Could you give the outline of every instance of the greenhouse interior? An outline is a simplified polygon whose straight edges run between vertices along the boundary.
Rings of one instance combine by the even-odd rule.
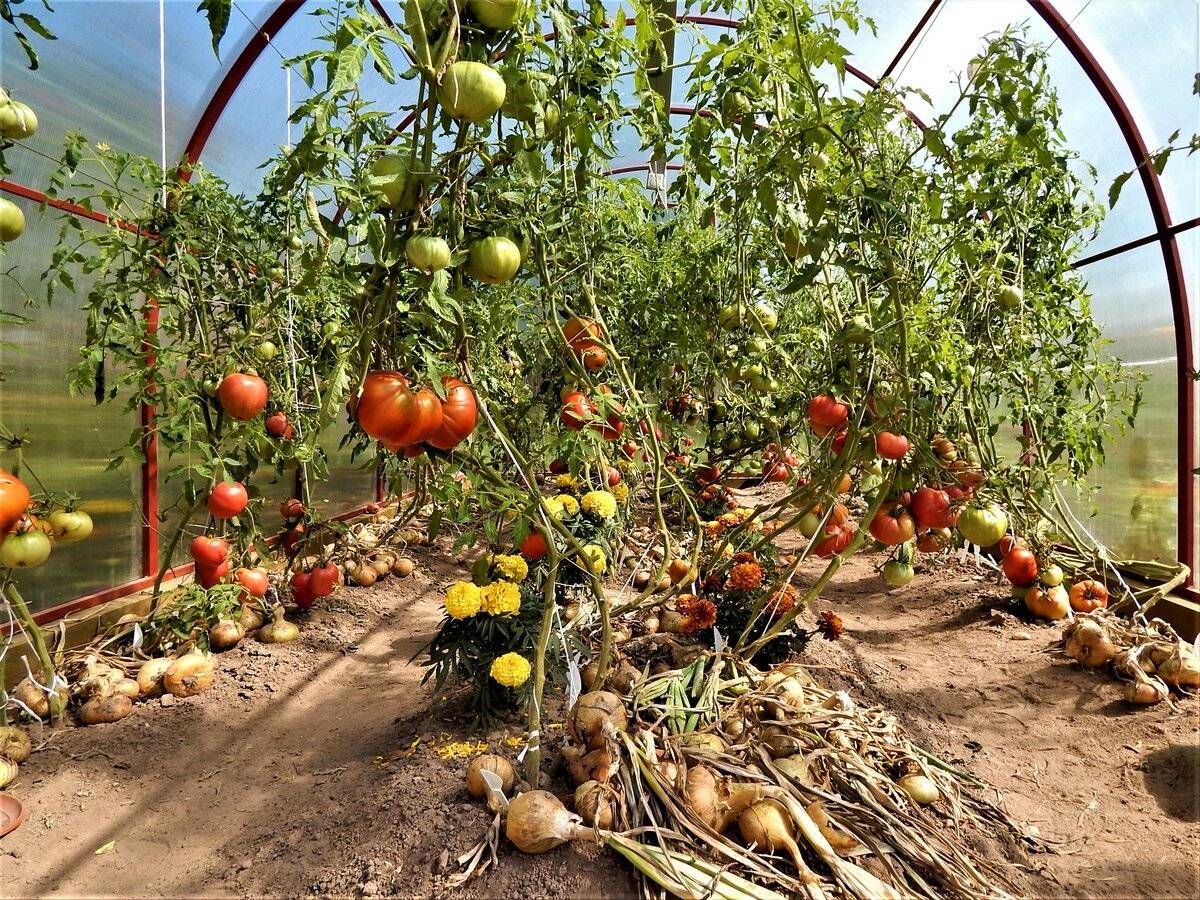
[[[0,894],[6,897],[670,897],[722,899],[1200,897],[1200,151],[1200,6],[1193,0],[74,0],[0,0]]]

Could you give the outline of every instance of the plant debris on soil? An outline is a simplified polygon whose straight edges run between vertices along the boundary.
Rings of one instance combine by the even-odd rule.
[[[464,567],[436,546],[417,554],[418,572],[408,579],[387,578],[371,588],[345,588],[298,620],[303,634],[294,644],[264,645],[251,640],[220,656],[216,684],[206,695],[140,704],[130,718],[110,725],[32,733],[37,751],[12,789],[30,809],[28,820],[2,844],[5,896],[525,896],[624,897],[640,893],[632,868],[605,850],[572,843],[542,856],[524,856],[502,842],[500,863],[457,892],[445,888],[455,858],[476,843],[493,816],[466,793],[463,779],[469,758],[486,749],[514,757],[524,741],[520,723],[478,734],[462,717],[453,696],[438,698],[421,681],[425,669],[409,661],[429,639],[441,618],[440,594]],[[869,556],[856,556],[826,590],[820,608],[841,615],[846,630],[839,642],[813,641],[803,659],[827,685],[895,714],[916,741],[999,789],[996,799],[1015,821],[1036,830],[1050,852],[1029,854],[1001,835],[978,839],[980,854],[1017,864],[1022,895],[1033,897],[1200,897],[1200,736],[1192,698],[1172,709],[1126,707],[1107,676],[1091,674],[1049,649],[1060,631],[1011,614],[1007,594],[989,571],[942,556],[932,576],[888,593]],[[549,727],[549,759],[561,738],[561,728]],[[564,797],[571,792],[565,781],[550,786]],[[547,719],[561,723],[561,705]]]

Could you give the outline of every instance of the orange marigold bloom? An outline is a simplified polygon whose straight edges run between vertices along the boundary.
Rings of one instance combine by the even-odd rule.
[[[786,584],[769,599],[766,605],[766,610],[771,617],[778,618],[784,616],[794,608],[797,597],[795,588],[790,584]]]
[[[829,640],[837,640],[843,632],[843,623],[841,617],[831,611],[825,611],[820,614],[817,624],[817,630],[823,637]]]
[[[734,565],[730,572],[727,580],[726,587],[731,590],[754,591],[763,584],[764,575],[762,567],[757,562],[745,562]]]
[[[716,608],[714,603],[707,599],[690,595],[686,595],[677,601],[676,610],[686,618],[681,630],[687,635],[693,635],[714,625],[716,620]]]
[[[738,564],[742,563],[757,562],[757,558],[752,552],[746,551],[740,551],[733,558],[734,562]]]

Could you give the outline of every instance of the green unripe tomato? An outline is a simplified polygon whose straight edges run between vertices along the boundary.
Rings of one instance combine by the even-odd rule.
[[[451,257],[450,247],[444,239],[438,236],[416,234],[409,238],[405,247],[406,258],[411,265],[421,271],[430,274],[445,268],[449,264]]]
[[[302,239],[297,235],[292,235],[289,239],[289,246],[291,250],[296,251],[303,249],[304,243]]]
[[[751,376],[750,381],[751,385],[754,390],[760,393],[767,393],[770,389],[771,380],[761,374]]]
[[[883,566],[882,575],[888,585],[897,588],[906,586],[915,578],[915,572],[911,565],[896,560],[892,560]]]
[[[1062,584],[1064,579],[1064,573],[1060,566],[1056,564],[1051,564],[1041,571],[1039,575],[1039,579],[1046,587],[1054,587]]]
[[[824,152],[817,152],[810,155],[808,159],[808,163],[811,168],[816,171],[822,171],[826,169],[829,163],[829,158]]]
[[[278,348],[272,341],[264,340],[257,345],[255,349],[255,354],[261,361],[269,361],[275,358],[278,353]]]
[[[720,326],[726,330],[732,330],[738,327],[740,323],[740,312],[736,304],[727,304],[721,308],[718,314],[718,321]]]
[[[1001,307],[1007,310],[1011,310],[1020,306],[1023,302],[1023,291],[1019,286],[1013,285],[1005,285],[998,292],[996,296],[996,300]]]
[[[210,397],[216,397],[219,389],[220,379],[211,376],[204,379],[201,386],[205,394]]]
[[[0,137],[10,140],[22,140],[33,136],[38,130],[38,119],[33,110],[27,105],[19,101],[7,99],[4,103],[0,105]]]
[[[745,423],[743,430],[745,436],[751,440],[755,440],[758,439],[761,433],[761,428],[758,422],[753,420],[750,420]]]
[[[25,232],[25,217],[21,208],[5,198],[0,198],[0,241],[7,243],[16,240]]]
[[[267,275],[273,282],[282,282],[285,276],[284,268],[277,266],[269,268]]]
[[[743,443],[740,437],[730,434],[732,435],[727,436],[723,442],[723,446],[727,451],[735,452],[741,449],[743,445]]]
[[[340,327],[338,323],[334,321],[327,321],[322,327],[322,334],[325,339],[331,340],[337,337],[340,332]]]

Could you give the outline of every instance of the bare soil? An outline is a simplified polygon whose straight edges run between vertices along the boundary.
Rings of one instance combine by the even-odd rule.
[[[445,896],[446,865],[478,839],[491,817],[462,787],[472,733],[451,700],[435,701],[412,657],[431,636],[441,616],[441,591],[464,567],[436,548],[421,555],[413,578],[387,579],[370,589],[343,589],[301,620],[302,638],[289,646],[245,643],[223,655],[215,688],[195,699],[140,704],[124,722],[33,735],[47,745],[24,766],[13,790],[30,808],[29,820],[0,844],[0,896]],[[1045,652],[1056,632],[1010,615],[1004,593],[969,566],[947,563],[901,592],[886,593],[866,557],[849,562],[821,604],[843,616],[847,632],[838,643],[812,642],[807,658],[861,700],[890,708],[932,751],[997,785],[1013,818],[1036,826],[1052,852],[1017,859],[1029,897],[1200,897],[1200,742],[1195,703],[1129,712],[1106,676],[1085,673]],[[565,847],[538,858],[501,848],[500,864],[459,893],[474,897],[633,897],[638,888],[626,865],[591,847]],[[483,735],[493,749],[509,753],[519,729]]]

